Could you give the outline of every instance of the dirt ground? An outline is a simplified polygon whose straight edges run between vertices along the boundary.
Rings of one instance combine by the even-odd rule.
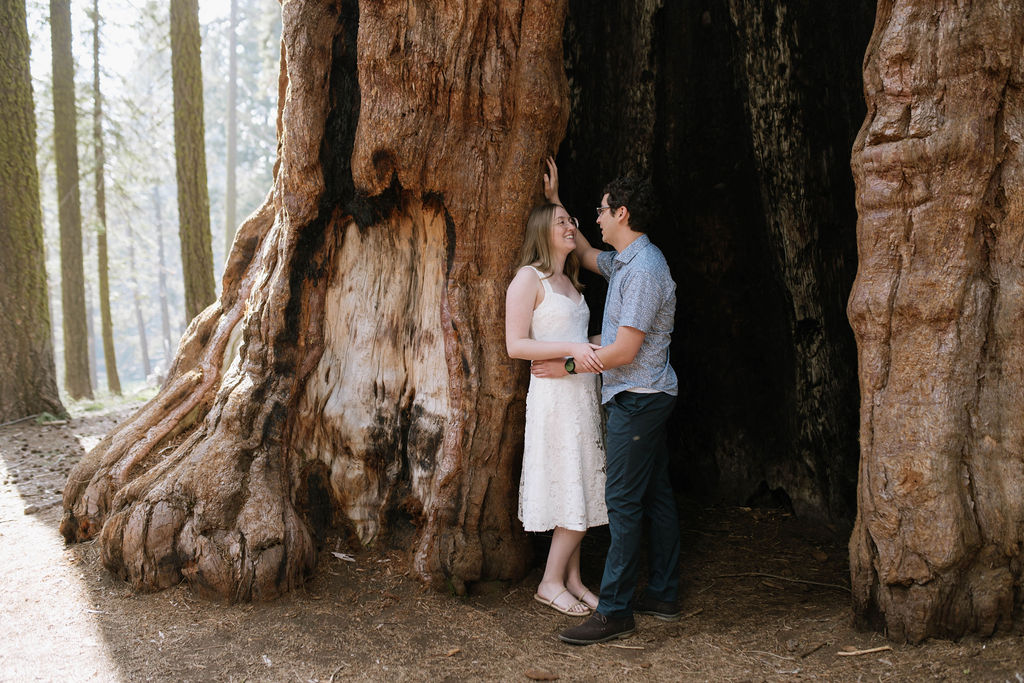
[[[69,424],[47,426],[28,421],[0,428],[0,650],[0,681],[197,681],[480,680],[652,680],[765,681],[815,679],[846,681],[903,680],[1024,681],[1024,628],[991,638],[892,646],[879,634],[852,628],[845,546],[829,529],[812,529],[781,510],[683,507],[683,620],[672,625],[639,615],[635,637],[582,649],[559,643],[555,633],[579,620],[554,613],[531,599],[540,569],[519,583],[481,583],[463,598],[429,591],[409,575],[405,553],[352,549],[332,539],[313,578],[301,589],[269,604],[218,604],[195,597],[184,584],[157,594],[137,594],[103,568],[95,542],[65,547],[58,533],[60,492],[70,467],[137,404],[125,403],[109,409],[95,404],[73,409]],[[583,547],[585,578],[597,589],[607,536],[603,529],[588,534]],[[353,561],[337,558],[331,551],[352,555]],[[878,649],[872,653],[848,655],[842,652]]]

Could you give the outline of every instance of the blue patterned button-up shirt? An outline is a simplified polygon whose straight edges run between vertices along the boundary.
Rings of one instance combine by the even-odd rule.
[[[643,234],[621,252],[605,251],[598,255],[598,269],[609,282],[603,318],[601,344],[606,347],[614,342],[619,327],[628,326],[644,332],[645,337],[633,362],[627,365],[603,371],[602,403],[606,403],[619,392],[634,389],[646,389],[677,396],[678,390],[677,377],[669,361],[670,334],[673,330],[676,301],[675,286],[667,263],[661,251]]]

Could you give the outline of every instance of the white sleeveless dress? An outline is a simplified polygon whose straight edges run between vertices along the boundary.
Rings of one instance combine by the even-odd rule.
[[[525,441],[519,501],[519,517],[526,531],[547,531],[557,526],[578,531],[608,523],[605,499],[605,453],[598,378],[597,374],[577,374],[555,379],[531,377],[526,403]],[[530,337],[542,341],[586,342],[590,311],[582,296],[578,303],[552,290],[549,282],[539,270],[533,268],[543,284],[545,295],[543,301],[533,312]]]

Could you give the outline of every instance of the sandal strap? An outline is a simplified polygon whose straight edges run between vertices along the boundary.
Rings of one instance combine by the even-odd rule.
[[[553,607],[566,613],[573,613],[574,608],[581,606],[585,609],[574,612],[582,616],[583,616],[590,612],[591,608],[585,603],[570,592],[568,588],[565,588],[552,599],[549,604]],[[559,598],[568,592],[575,602],[565,607],[559,607],[556,603]]]

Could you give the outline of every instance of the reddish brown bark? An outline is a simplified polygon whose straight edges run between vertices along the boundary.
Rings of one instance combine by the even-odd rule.
[[[239,228],[224,278],[222,299],[192,321],[162,392],[88,455],[74,470],[65,489],[64,535],[71,540],[100,535],[105,563],[141,589],[157,589],[185,578],[204,593],[231,599],[266,599],[296,584],[313,567],[317,525],[334,520],[349,526],[368,544],[387,534],[389,518],[406,515],[416,526],[415,567],[424,580],[461,590],[466,580],[522,574],[528,555],[514,515],[522,421],[521,371],[504,356],[501,303],[525,215],[540,193],[539,172],[563,133],[568,112],[560,38],[564,2],[476,2],[467,7],[389,2],[352,3],[323,1],[284,4],[279,156],[273,191],[264,207]]]
[[[0,31],[5,37],[0,46],[0,89],[5,95],[0,102],[0,253],[0,373],[0,424],[47,412],[63,416],[65,411],[58,394],[50,320],[38,175],[36,164],[36,124],[30,72],[30,44],[24,2],[9,2],[0,6]]]
[[[885,627],[892,638],[917,642],[931,635],[958,636],[967,632],[989,633],[1009,624],[1022,581],[1021,544],[1024,531],[1024,434],[1019,417],[1024,409],[1024,300],[1021,296],[1024,230],[1024,114],[1024,1],[961,4],[881,0],[864,70],[868,115],[854,148],[853,167],[857,185],[859,270],[848,308],[858,345],[861,398],[861,459],[857,522],[850,545],[855,612],[864,620]]]

